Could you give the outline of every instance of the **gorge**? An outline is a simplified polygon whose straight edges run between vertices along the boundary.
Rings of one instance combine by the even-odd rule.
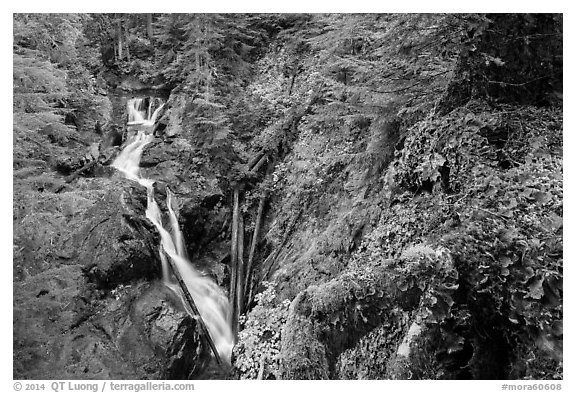
[[[140,157],[145,146],[152,140],[153,135],[145,129],[139,131],[119,154],[111,165],[123,173],[127,179],[137,182],[146,188],[147,194],[146,216],[154,225],[160,234],[161,239],[160,248],[160,258],[162,262],[162,277],[166,286],[178,294],[191,317],[195,317],[197,312],[191,310],[184,298],[182,290],[172,279],[171,269],[166,258],[170,258],[175,263],[175,267],[183,278],[187,290],[191,292],[194,303],[198,305],[199,319],[205,324],[219,355],[226,363],[230,364],[231,353],[234,343],[230,323],[230,308],[225,294],[213,281],[196,271],[187,258],[182,234],[172,204],[173,193],[166,187],[166,204],[168,209],[171,233],[164,227],[160,209],[154,197],[154,181],[139,177]],[[148,107],[141,110],[143,100],[136,99],[128,101],[129,117],[128,125],[144,125],[150,131],[150,127],[154,125],[156,116],[163,104],[152,112],[151,101]]]
[[[13,375],[15,379],[263,379],[508,379],[547,380],[563,378],[563,16],[559,14],[13,14]]]

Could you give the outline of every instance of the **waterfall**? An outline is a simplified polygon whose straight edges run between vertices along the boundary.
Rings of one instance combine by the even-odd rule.
[[[231,308],[225,293],[216,283],[196,270],[186,256],[184,241],[173,206],[174,195],[167,187],[167,202],[170,230],[162,224],[162,213],[154,197],[153,180],[140,177],[139,164],[144,147],[153,139],[153,135],[146,135],[144,131],[140,131],[123,150],[111,165],[121,172],[129,179],[137,182],[147,188],[147,202],[146,217],[154,224],[158,231],[161,239],[159,252],[162,265],[163,283],[179,296],[189,314],[194,317],[192,310],[190,310],[180,287],[171,276],[167,257],[173,261],[194,301],[221,358],[230,365],[231,359],[231,354],[234,343],[234,337],[230,326],[229,319]]]
[[[159,112],[164,105],[161,99],[152,97],[145,98],[132,98],[127,101],[128,115],[128,126],[137,125],[152,126],[155,122]]]
[[[128,108],[128,125],[139,124],[143,124],[143,123],[147,117],[145,113],[141,110],[144,99],[142,98],[134,98],[129,100],[127,104]]]

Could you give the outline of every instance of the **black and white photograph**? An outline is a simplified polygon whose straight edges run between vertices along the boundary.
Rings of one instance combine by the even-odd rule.
[[[563,389],[563,13],[362,12],[147,13],[134,6],[134,12],[69,13],[17,12],[12,14],[13,85],[12,106],[12,369],[7,391],[103,391],[214,390],[197,380],[226,380],[232,390],[240,380],[384,380],[380,392],[393,380],[493,380],[490,391]],[[275,382],[261,382],[268,392]]]

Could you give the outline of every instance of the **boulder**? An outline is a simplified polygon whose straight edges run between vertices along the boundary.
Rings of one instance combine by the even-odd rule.
[[[83,224],[69,240],[74,246],[76,259],[81,263],[88,278],[100,288],[112,288],[122,283],[127,283],[136,279],[152,279],[160,277],[160,266],[157,247],[159,243],[156,232],[153,226],[145,217],[146,190],[136,183],[122,179],[122,183],[116,183],[117,188],[113,188],[82,215]]]
[[[421,372],[420,378],[430,378],[439,376],[427,374],[428,369],[424,365],[434,351],[438,323],[449,317],[458,275],[447,252],[441,249],[435,251],[431,249],[394,260],[378,261],[345,272],[340,276],[324,284],[310,287],[299,294],[291,304],[287,321],[282,334],[280,356],[280,372],[283,379],[340,379],[364,377],[370,378],[381,377],[400,379],[408,379]]]
[[[50,379],[56,377],[63,379],[185,379],[196,376],[209,362],[208,349],[201,341],[195,320],[186,313],[179,298],[160,282],[160,262],[158,256],[158,238],[155,230],[145,217],[146,192],[144,188],[117,175],[109,179],[79,178],[74,185],[74,190],[55,194],[16,190],[14,217],[14,379]]]
[[[203,369],[209,360],[196,327],[196,322],[185,311],[173,293],[159,282],[150,283],[142,282],[116,288],[110,291],[99,291],[84,282],[81,271],[78,267],[64,267],[56,271],[45,272],[23,285],[15,285],[14,322],[14,379],[51,379],[57,376],[63,379],[189,379]]]

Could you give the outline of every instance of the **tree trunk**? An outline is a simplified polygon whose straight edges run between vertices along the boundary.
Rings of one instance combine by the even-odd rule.
[[[229,293],[229,300],[232,307],[231,327],[235,335],[237,325],[236,300],[237,273],[238,259],[238,244],[239,210],[239,188],[234,188],[234,195],[233,218],[232,223],[231,256],[230,267],[231,277]]]
[[[126,20],[125,18],[124,28],[126,35],[124,36],[123,34],[124,39],[123,44],[125,48],[125,52],[127,60],[130,62],[131,60],[130,56],[129,43],[129,39],[128,41],[129,35],[129,30],[130,23],[129,16],[125,15]]]
[[[194,314],[197,315],[200,329],[206,338],[218,364],[221,365],[222,363],[221,359],[210,334],[200,313],[187,287],[182,278],[178,269],[172,260],[169,257],[165,259],[169,262],[173,273],[184,294],[184,297]]]
[[[152,41],[153,37],[152,17],[154,15],[150,13],[147,14],[146,29],[148,38]]]
[[[211,93],[210,89],[211,85],[211,73],[208,56],[208,53],[205,54],[204,65],[204,73],[206,80],[206,96],[209,101],[210,99]],[[203,46],[205,47],[209,47],[209,30],[210,26],[208,22],[205,27],[204,32]]]
[[[257,216],[250,249],[247,266],[245,278],[245,284],[244,293],[251,293],[251,275],[252,265],[257,244],[261,225],[266,196],[264,192],[260,199],[259,203]],[[248,303],[252,300],[248,298],[247,302]]]
[[[244,222],[242,214],[240,214],[239,219],[238,251],[237,279],[236,282],[236,321],[243,310],[244,296],[243,286],[244,280],[244,262],[243,258],[244,250]]]
[[[267,162],[268,156],[266,155],[264,155],[256,164],[251,170],[252,172],[256,172]]]
[[[261,158],[264,153],[263,152],[259,152],[247,163],[248,170],[252,170],[253,167],[259,162]]]
[[[117,20],[117,46],[118,44],[117,60],[121,61],[123,58],[123,49],[122,28],[122,21],[119,17]]]
[[[291,78],[291,80],[288,92],[288,96],[290,96],[292,92],[293,87],[295,82],[296,74],[296,72],[294,72]]]

